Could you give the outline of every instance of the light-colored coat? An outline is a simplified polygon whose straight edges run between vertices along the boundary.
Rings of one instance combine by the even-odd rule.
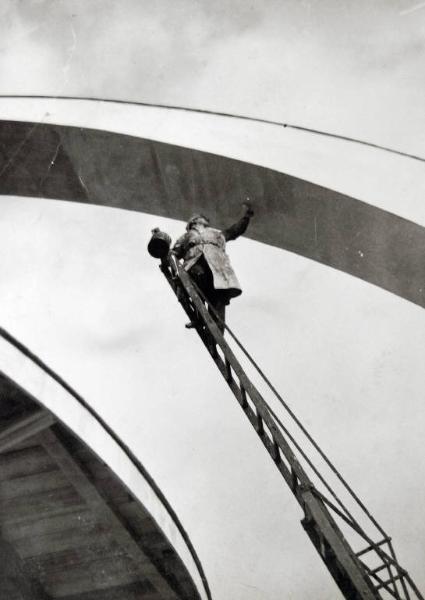
[[[203,255],[213,275],[214,289],[228,291],[230,298],[240,295],[242,291],[225,250],[226,246],[226,240],[225,233],[219,230],[208,227],[199,229],[195,226],[178,239],[173,249],[173,253],[179,258],[183,258],[185,271],[189,271],[202,255]]]

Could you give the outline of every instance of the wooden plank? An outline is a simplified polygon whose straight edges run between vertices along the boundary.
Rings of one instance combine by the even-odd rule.
[[[21,449],[14,448],[0,455],[0,481],[2,481],[35,473],[41,473],[57,469],[56,464],[42,447],[33,445],[31,448]]]
[[[147,534],[158,532],[159,528],[148,513],[144,510],[140,503],[133,500],[120,504],[119,513],[124,516],[125,519],[131,522],[132,526],[140,536],[149,535]],[[168,545],[168,542],[164,543]]]
[[[11,544],[0,537],[0,598],[6,600],[48,600],[37,578],[32,578],[25,567],[23,562]]]
[[[117,478],[109,474],[109,476],[98,479],[97,477],[93,479],[96,488],[105,499],[111,504],[115,506],[128,502],[131,497],[127,490]]]
[[[84,471],[95,485],[96,488],[106,500],[115,506],[119,504],[126,503],[132,499],[130,494],[123,484],[116,477],[106,464],[103,463],[86,448],[82,446],[71,445],[71,449],[67,446],[68,452],[71,453],[78,464],[82,464]]]
[[[75,530],[83,529],[91,533],[99,533],[99,525],[95,517],[90,509],[81,506],[76,508],[71,512],[67,512],[60,514],[55,514],[46,518],[34,520],[33,515],[28,520],[21,520],[19,524],[13,523],[2,523],[2,531],[5,538],[16,543],[24,543],[29,538],[37,538],[43,536],[56,535],[60,535],[62,531]]]
[[[141,578],[138,568],[128,557],[118,556],[100,556],[98,560],[92,557],[89,563],[87,558],[81,556],[81,563],[73,562],[70,557],[67,562],[62,556],[57,562],[40,560],[39,558],[26,560],[25,564],[32,574],[38,574],[43,585],[49,597],[58,598],[69,595],[79,598],[80,594],[97,592],[101,590],[105,591],[112,587],[122,586],[148,579],[151,577]],[[160,595],[161,600],[167,596]]]
[[[161,600],[161,596],[153,588],[149,581],[142,581],[128,585],[114,587],[107,590],[102,590],[80,594],[79,593],[78,598],[74,595],[61,597],[61,600]]]
[[[40,567],[43,572],[49,574],[56,572],[61,572],[65,581],[68,581],[68,571],[75,569],[82,569],[88,572],[102,572],[102,577],[106,578],[111,576],[111,574],[123,572],[133,576],[127,581],[134,581],[138,577],[138,568],[124,548],[117,543],[114,538],[109,537],[107,544],[104,544],[95,537],[92,537],[91,543],[84,547],[76,546],[72,548],[60,551],[52,551],[36,557],[27,558],[26,563],[31,569],[37,571]],[[109,569],[104,567],[109,564]]]
[[[76,548],[83,549],[87,547],[92,547],[94,539],[104,547],[109,547],[113,540],[112,536],[107,532],[102,531],[97,522],[90,526],[78,523],[74,526],[69,527],[64,526],[59,530],[47,533],[43,532],[37,535],[32,534],[26,537],[12,538],[15,547],[22,558],[27,558],[72,550]],[[48,518],[37,524],[47,524],[49,520]]]
[[[35,521],[58,514],[69,509],[75,510],[75,507],[82,506],[82,501],[80,497],[72,486],[68,485],[66,487],[25,496],[3,500],[0,497],[0,522],[6,522],[24,520],[32,517]]]
[[[89,506],[94,510],[97,517],[107,530],[111,530],[117,542],[123,549],[126,555],[132,559],[137,568],[138,575],[142,580],[149,579],[165,600],[178,600],[175,593],[133,538],[84,473],[79,466],[51,430],[42,432],[39,437],[40,442],[61,468],[70,482]]]
[[[27,439],[30,438],[43,430],[51,426],[56,421],[52,414],[43,410],[39,410],[29,416],[18,419],[4,429],[0,431],[0,453]]]
[[[128,502],[127,504],[119,506],[119,512],[124,515],[126,519],[130,521],[136,532],[140,537],[140,542],[152,558],[154,560],[159,560],[165,571],[173,574],[177,579],[179,583],[179,589],[183,590],[187,590],[187,597],[193,595],[193,583],[188,575],[185,567],[173,548],[160,532],[156,525],[150,517],[146,517],[144,511],[139,511],[140,504],[133,502]]]
[[[0,503],[4,502],[10,499],[30,496],[34,494],[39,494],[70,486],[60,469],[56,469],[44,473],[30,474],[32,475],[11,479],[6,481],[0,482]]]

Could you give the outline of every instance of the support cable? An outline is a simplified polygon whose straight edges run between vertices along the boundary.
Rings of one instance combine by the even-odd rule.
[[[369,147],[416,160],[421,162],[425,162],[425,158],[415,154],[409,153],[386,146],[344,135],[281,121],[238,114],[184,106],[140,101],[134,101],[93,97],[75,96],[43,95],[24,95],[2,94],[0,98],[9,99],[16,99],[67,100],[97,102],[138,106],[150,108],[158,108],[177,111],[210,115],[272,125],[304,132],[316,135],[345,141]]]
[[[226,323],[220,317],[203,293],[198,289],[201,299],[206,303],[218,322],[222,325],[258,373],[280,403],[325,462],[341,483],[382,535],[384,537],[388,537],[386,533],[376,520],[371,514],[363,503],[317,443],[276,389],[269,379],[252,356],[246,349]],[[276,419],[276,415],[273,412],[273,415]],[[344,508],[345,512],[348,509]]]

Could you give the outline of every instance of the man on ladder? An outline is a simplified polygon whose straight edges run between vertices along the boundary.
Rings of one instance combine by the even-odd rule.
[[[229,304],[231,299],[240,295],[242,291],[225,250],[226,242],[237,238],[245,232],[254,213],[250,205],[244,203],[245,213],[239,221],[222,231],[211,227],[208,218],[203,215],[194,215],[188,222],[185,233],[178,239],[171,251],[177,259],[183,259],[183,267],[190,275],[192,279],[210,305],[210,312],[222,332],[224,331],[225,315],[225,307]],[[196,323],[191,322],[186,325],[187,329],[194,327]]]

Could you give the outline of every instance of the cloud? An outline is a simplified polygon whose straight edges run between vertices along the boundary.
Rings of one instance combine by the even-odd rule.
[[[196,107],[287,121],[344,134],[418,153],[423,150],[425,117],[422,107],[425,90],[425,49],[423,20],[400,15],[400,3],[395,0],[360,1],[355,3],[322,0],[250,1],[234,0],[224,3],[212,3],[205,0],[183,0],[179,2],[136,0],[90,0],[69,0],[60,2],[41,0],[36,2],[6,3],[3,8],[0,66],[0,93],[79,95]]]

